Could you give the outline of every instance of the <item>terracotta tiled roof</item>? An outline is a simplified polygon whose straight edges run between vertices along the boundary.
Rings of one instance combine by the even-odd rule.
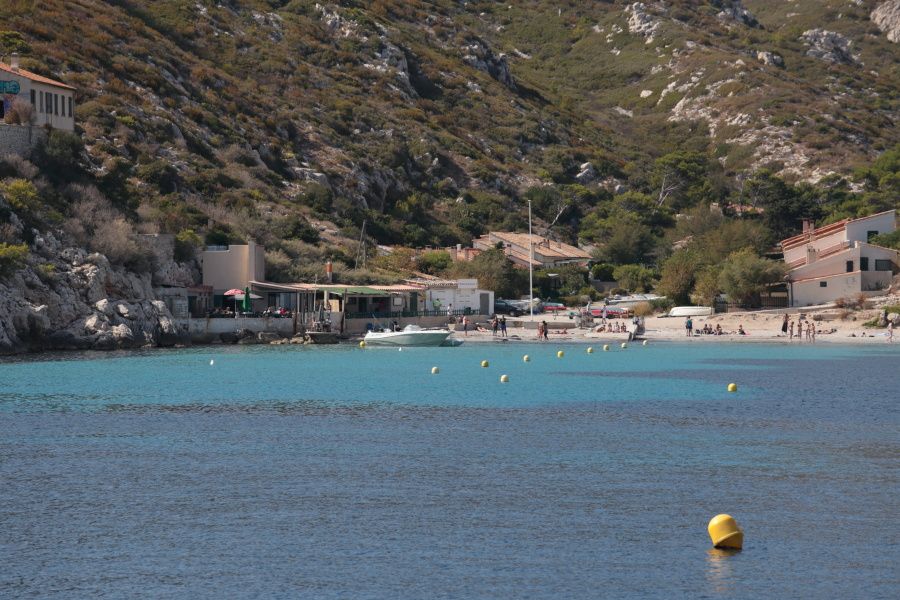
[[[534,242],[535,265],[540,265],[540,257],[551,261],[568,260],[586,261],[591,259],[591,255],[582,249],[565,243],[553,241],[537,235],[522,233],[500,232],[490,232],[488,236],[483,236],[476,241],[491,246],[495,240],[503,242],[513,247],[508,249],[510,254],[514,254],[519,258],[527,262],[529,257],[529,242]]]
[[[76,88],[63,83],[34,73],[20,68],[15,70],[8,64],[0,62],[0,71],[4,71],[16,75],[20,76],[33,81],[41,83],[74,91]]]

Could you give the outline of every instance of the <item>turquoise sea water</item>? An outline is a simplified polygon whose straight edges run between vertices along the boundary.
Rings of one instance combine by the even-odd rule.
[[[352,598],[895,597],[900,593],[898,505],[900,346],[654,344],[587,354],[584,346],[545,344],[471,344],[457,348],[221,347],[140,353],[43,356],[0,362],[0,597],[267,597]],[[746,531],[745,551],[734,555],[711,550],[705,524],[720,511],[734,515]]]

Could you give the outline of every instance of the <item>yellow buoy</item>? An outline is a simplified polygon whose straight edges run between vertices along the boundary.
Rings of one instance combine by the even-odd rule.
[[[622,349],[626,349],[627,347],[627,343],[623,342],[622,344],[621,342],[621,347]]]
[[[507,383],[509,382],[509,378],[508,375],[504,374],[500,376],[500,382],[503,383]]]
[[[359,343],[359,347],[361,348],[365,348],[366,346],[366,342],[364,341],[360,341]]]
[[[587,349],[587,353],[590,354],[594,352],[594,351],[593,347],[588,347]]]
[[[523,356],[523,362],[530,362],[530,356],[526,354],[526,355]]]
[[[736,383],[729,383],[727,387],[728,392],[735,392],[737,391],[737,387]]]
[[[564,356],[564,351],[560,350],[557,353],[557,357],[559,358],[563,358]]]
[[[433,366],[435,367],[432,367],[431,372],[433,374],[437,374],[441,371],[440,370],[437,366]]]
[[[719,514],[712,519],[708,525],[708,531],[714,547],[718,548],[741,549],[743,541],[743,531],[738,525],[734,518],[726,514]]]
[[[642,344],[643,346],[647,346],[648,345],[648,341],[647,340],[643,340]]]
[[[489,367],[489,362],[486,360],[482,360],[480,364],[481,364],[481,367],[485,368]]]
[[[610,347],[608,344],[605,344],[603,347],[603,351],[609,351]]]

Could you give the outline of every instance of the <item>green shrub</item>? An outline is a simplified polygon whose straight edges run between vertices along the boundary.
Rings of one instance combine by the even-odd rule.
[[[200,237],[193,229],[184,229],[175,236],[174,253],[174,257],[177,262],[186,262],[195,258],[196,248],[203,244]]]
[[[12,208],[17,211],[22,211],[26,213],[36,213],[40,203],[38,192],[34,185],[29,181],[22,179],[12,179],[0,185],[0,191]]]
[[[5,278],[23,266],[28,255],[28,246],[24,244],[17,245],[13,245],[5,243],[0,243],[0,277]]]

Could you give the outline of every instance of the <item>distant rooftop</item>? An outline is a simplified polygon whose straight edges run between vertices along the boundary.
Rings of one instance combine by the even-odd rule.
[[[0,62],[0,71],[4,71],[16,75],[20,76],[33,81],[41,83],[74,91],[76,88],[55,80],[34,73],[21,68],[13,69],[9,64]]]

